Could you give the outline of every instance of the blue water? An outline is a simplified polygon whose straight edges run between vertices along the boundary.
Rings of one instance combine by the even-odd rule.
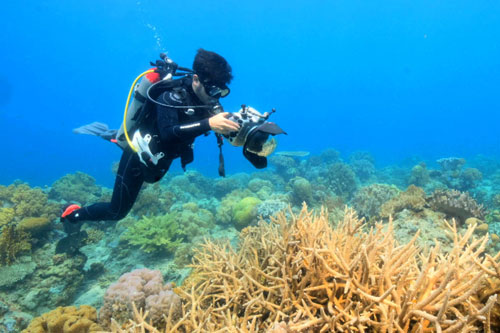
[[[236,111],[243,102],[265,112],[274,107],[278,110],[272,118],[290,134],[279,139],[279,149],[319,152],[326,148],[334,148],[346,156],[354,150],[366,150],[374,155],[378,165],[397,162],[411,156],[429,160],[450,156],[470,157],[479,154],[500,157],[500,140],[498,132],[500,116],[500,1],[418,1],[388,0],[383,2],[349,1],[190,1],[67,0],[26,1],[5,1],[0,12],[2,25],[0,63],[0,116],[2,149],[0,183],[7,184],[18,178],[35,185],[49,185],[65,174],[79,170],[93,175],[100,184],[112,185],[111,164],[121,156],[118,148],[97,138],[72,134],[72,128],[97,120],[119,127],[127,94],[133,79],[164,51],[181,65],[190,66],[196,50],[200,47],[221,53],[232,65],[235,78],[231,86],[232,94],[222,102],[227,111]],[[191,167],[215,176],[217,152],[214,136],[197,139],[194,162]],[[225,149],[227,172],[252,171],[239,150],[226,144]]]

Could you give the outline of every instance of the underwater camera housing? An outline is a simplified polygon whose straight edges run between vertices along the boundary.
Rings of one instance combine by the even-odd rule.
[[[277,143],[275,139],[269,137],[281,134],[286,134],[277,124],[267,121],[270,115],[275,112],[275,108],[270,112],[261,113],[255,109],[249,106],[243,104],[241,108],[238,112],[229,114],[228,119],[241,125],[239,131],[232,132],[223,136],[234,146],[243,147],[243,154],[256,168],[261,169],[267,167],[267,157],[275,150]]]

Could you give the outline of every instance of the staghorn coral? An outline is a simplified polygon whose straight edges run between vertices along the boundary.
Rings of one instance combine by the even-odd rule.
[[[467,332],[478,331],[491,332],[492,324],[499,321],[492,310],[497,299],[497,286],[484,288],[488,279],[500,277],[500,253],[494,257],[483,255],[488,239],[484,237],[477,239],[473,237],[474,228],[470,227],[463,235],[459,235],[455,226],[448,225],[454,245],[448,253],[441,252],[439,245],[424,253],[414,244],[418,234],[408,243],[399,245],[394,239],[391,220],[386,231],[381,223],[368,231],[362,231],[362,224],[353,211],[346,210],[344,219],[333,229],[329,223],[326,212],[313,216],[304,205],[303,211],[288,222],[283,214],[271,223],[261,223],[243,230],[238,252],[227,244],[206,243],[196,255],[193,265],[194,270],[182,287],[177,289],[184,301],[181,320],[166,323],[165,332],[223,331],[272,332],[279,326],[280,331],[303,332]],[[141,327],[156,333],[160,327],[147,327],[146,314],[135,311],[136,323],[130,323],[125,331],[114,325],[113,332],[138,332]]]
[[[135,270],[121,276],[117,282],[113,284],[108,288],[104,297],[104,303],[99,312],[99,323],[105,327],[110,327],[112,319],[121,325],[134,315],[134,311],[135,307],[148,311],[150,315],[150,319],[154,325],[160,326],[165,324],[163,314],[170,314],[170,318],[175,319],[180,315],[181,307],[181,300],[179,296],[173,292],[171,284],[164,284],[161,272],[157,270],[150,270],[145,268]]]
[[[93,307],[86,305],[81,305],[78,309],[74,306],[63,307],[59,307],[32,320],[31,324],[21,333],[84,333],[101,332],[103,331],[102,327],[97,324],[97,316],[96,311]]]
[[[485,215],[485,212],[482,205],[478,205],[476,201],[466,192],[462,192],[455,190],[435,190],[429,198],[427,199],[430,205],[433,209],[444,213],[451,217],[456,218],[460,225],[462,225],[468,217],[475,217],[479,219],[484,219]]]

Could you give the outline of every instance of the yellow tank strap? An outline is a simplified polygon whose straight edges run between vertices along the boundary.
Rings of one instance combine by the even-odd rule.
[[[125,108],[123,121],[124,131],[125,137],[128,144],[133,151],[136,152],[138,151],[136,147],[134,146],[129,137],[127,128],[126,123],[127,115],[130,101],[134,88],[136,85],[138,80],[146,74],[154,72],[153,68],[144,72],[139,75],[134,81],[130,89],[127,99]]]

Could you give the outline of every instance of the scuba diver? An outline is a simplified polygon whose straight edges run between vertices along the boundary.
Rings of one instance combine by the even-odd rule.
[[[93,123],[74,130],[75,133],[96,135],[117,144],[123,149],[110,202],[102,202],[83,207],[71,203],[63,208],[61,219],[64,229],[68,235],[74,235],[79,233],[83,221],[109,220],[116,221],[125,217],[131,209],[144,182],[149,183],[157,182],[165,175],[174,159],[180,158],[182,168],[193,161],[193,145],[195,138],[212,130],[216,133],[219,149],[219,174],[225,177],[224,164],[221,147],[224,135],[234,146],[244,146],[244,156],[257,168],[267,167],[267,157],[276,145],[274,139],[268,140],[269,136],[284,133],[276,124],[266,121],[271,113],[261,114],[254,109],[243,105],[241,111],[231,114],[223,110],[218,100],[227,96],[230,91],[228,85],[233,78],[231,67],[223,57],[214,52],[199,49],[194,59],[192,70],[179,66],[164,54],[153,65],[153,69],[141,74],[134,82],[127,101],[122,126],[118,131],[108,129],[107,125],[100,123]],[[134,97],[129,106],[131,94],[135,87]],[[136,81],[144,77],[136,87]]]

